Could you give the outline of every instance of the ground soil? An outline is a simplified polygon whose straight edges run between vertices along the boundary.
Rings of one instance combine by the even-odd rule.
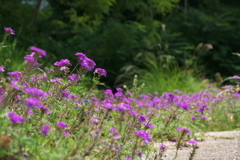
[[[193,160],[240,160],[240,131],[225,131],[223,132],[209,132],[204,134],[204,136],[203,137],[200,133],[199,136],[204,139],[203,140],[202,142],[198,142],[198,149],[196,150],[196,154],[194,155]],[[165,142],[164,144],[168,145],[169,146],[167,151],[163,154],[162,160],[171,160],[174,158],[176,151],[174,142]],[[178,155],[176,159],[177,160],[189,160],[190,154],[192,150],[191,146],[184,146],[178,151]],[[144,160],[150,160],[155,159],[152,157],[148,157],[150,158],[144,158]],[[159,143],[154,146],[159,147]]]

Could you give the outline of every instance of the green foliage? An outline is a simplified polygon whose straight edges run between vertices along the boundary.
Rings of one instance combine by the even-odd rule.
[[[214,73],[219,72],[225,77],[231,76],[239,73],[239,69],[237,66],[239,60],[230,53],[239,52],[239,45],[238,41],[240,34],[238,30],[240,23],[239,19],[237,17],[240,13],[237,7],[236,2],[231,3],[221,0],[216,0],[214,1],[197,1],[197,3],[189,2],[189,7],[186,13],[179,10],[174,10],[173,13],[166,17],[164,21],[171,32],[175,32],[181,34],[181,37],[184,37],[183,42],[195,45],[199,43],[209,43],[213,45],[213,49],[203,56],[199,63],[200,64],[205,67],[204,71],[206,75],[210,78],[214,78]]]

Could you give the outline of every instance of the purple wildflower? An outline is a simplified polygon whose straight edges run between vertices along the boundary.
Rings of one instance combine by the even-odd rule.
[[[240,77],[238,75],[234,75],[233,78],[236,79],[240,79]]]
[[[68,67],[64,66],[60,67],[60,70],[63,71],[68,71],[70,69]]]
[[[43,113],[52,113],[49,109],[48,107],[42,106],[37,106],[36,108],[40,109]]]
[[[67,77],[72,81],[75,82],[75,83],[79,81],[80,77],[80,76],[75,74],[71,74],[71,75]]]
[[[64,131],[61,133],[65,135],[65,137],[72,137],[72,136],[69,132],[65,131]]]
[[[4,30],[8,33],[12,35],[15,35],[15,31],[12,29],[8,27],[4,27]]]
[[[95,117],[93,117],[90,122],[94,123],[98,123],[99,122],[99,118]]]
[[[67,127],[69,125],[66,123],[62,122],[58,122],[57,125],[58,127],[63,128]]]
[[[121,160],[134,160],[134,159],[130,157],[128,158],[124,158]]]
[[[113,135],[113,138],[116,139],[120,139],[121,137],[121,135],[117,134]]]
[[[127,106],[124,104],[121,103],[117,105],[117,108],[119,112],[122,112],[128,110]]]
[[[5,66],[1,65],[0,68],[0,73],[5,71],[4,68],[5,70]]]
[[[39,55],[38,57],[46,56],[46,51],[41,49],[34,46],[31,46],[30,49],[35,52],[35,53]]]
[[[190,135],[191,134],[190,130],[186,127],[178,127],[177,130],[180,130],[178,131],[183,130],[185,130],[183,131]]]
[[[160,150],[164,151],[168,146],[163,144],[160,144]]]
[[[187,142],[191,144],[193,145],[197,145],[198,141],[194,140],[191,140]]]
[[[178,106],[185,110],[189,110],[190,108],[191,107],[187,104],[182,102],[183,103],[177,103],[177,107]]]
[[[208,120],[208,118],[202,115],[201,118],[205,120]]]
[[[154,128],[155,126],[145,122],[141,123],[149,128]]]
[[[191,119],[193,120],[195,120],[198,119],[194,116],[193,115]]]
[[[47,135],[50,131],[50,123],[48,123],[43,125],[42,126],[42,134],[43,134]]]
[[[92,71],[96,65],[96,63],[92,60],[86,57],[84,57],[86,58],[82,61],[78,63],[80,64],[86,69],[90,71]]]
[[[29,156],[25,154],[22,156],[25,158],[29,158]]]
[[[44,99],[45,98],[47,94],[43,91],[39,89],[35,88],[26,88],[25,91],[26,92],[31,95],[36,96],[42,97]]]
[[[84,60],[86,57],[86,55],[82,53],[76,53],[75,55],[77,56],[79,60]]]
[[[24,122],[24,118],[21,116],[20,116],[14,112],[10,112],[7,114],[10,118],[10,121],[13,123],[23,123]]]
[[[115,89],[119,92],[122,92],[124,90],[121,88],[117,88]]]
[[[207,106],[208,105],[205,104],[201,105],[199,108],[198,106],[198,111],[201,112],[202,115],[204,111],[207,107]]]
[[[114,133],[117,131],[116,128],[112,127],[111,126],[110,130],[113,134]]]
[[[149,133],[143,130],[138,130],[140,131],[136,131],[133,133],[140,137],[144,139],[145,142],[147,142],[151,141],[151,137],[150,137]]]
[[[94,72],[95,73],[97,73],[101,76],[105,76],[106,78],[107,71],[105,69],[97,68],[96,68]]]
[[[53,64],[56,66],[61,67],[66,66],[70,66],[68,65],[72,66],[72,65],[68,59],[61,59],[59,63],[58,61]]]
[[[10,80],[13,81],[18,81],[21,77],[21,72],[19,71],[15,71],[11,72],[5,73],[10,76]]]
[[[139,115],[138,117],[140,121],[141,122],[142,122],[146,121],[146,117],[143,115]]]
[[[29,107],[34,107],[42,105],[41,101],[38,99],[34,97],[29,97],[31,98],[27,98],[25,101],[25,104]]]

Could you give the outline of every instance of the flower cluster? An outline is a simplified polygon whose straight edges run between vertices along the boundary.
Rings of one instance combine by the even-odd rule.
[[[152,141],[151,140],[151,138],[149,134],[149,133],[143,130],[138,130],[140,131],[136,131],[133,133],[142,138],[143,138],[145,143],[148,144],[148,142]]]
[[[4,29],[8,34],[15,35],[15,31],[11,28],[7,27],[4,27]]]
[[[81,53],[76,53],[75,55],[77,56],[79,60],[79,64],[83,66],[83,67],[89,71],[92,71],[96,65],[96,63],[92,60],[88,58],[85,54]]]
[[[190,135],[191,135],[190,129],[189,129],[186,127],[178,127],[177,130],[180,131],[182,130],[186,133]]]
[[[14,112],[10,112],[6,115],[8,115],[9,118],[10,116],[10,121],[13,123],[23,123],[24,121],[24,117],[23,117],[19,115]]]

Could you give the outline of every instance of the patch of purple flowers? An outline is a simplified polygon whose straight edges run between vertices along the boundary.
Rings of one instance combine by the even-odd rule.
[[[59,63],[58,61],[53,64],[56,66],[61,67],[66,66],[70,66],[68,65],[72,66],[72,65],[68,59],[61,59]]]
[[[27,98],[25,101],[25,103],[27,106],[32,108],[37,106],[41,106],[42,104],[40,100],[34,97],[29,97],[31,98]]]
[[[149,134],[149,133],[143,130],[138,130],[140,131],[136,131],[133,133],[140,137],[144,139],[144,142],[148,144],[148,142],[152,141],[151,140],[151,138]]]
[[[14,112],[10,112],[6,115],[8,115],[9,118],[10,116],[10,121],[13,123],[23,123],[24,121],[24,117],[23,117],[19,115]]]
[[[44,99],[45,99],[45,98],[47,95],[45,92],[39,89],[35,88],[27,88],[26,87],[25,92],[31,95],[40,97]]]

